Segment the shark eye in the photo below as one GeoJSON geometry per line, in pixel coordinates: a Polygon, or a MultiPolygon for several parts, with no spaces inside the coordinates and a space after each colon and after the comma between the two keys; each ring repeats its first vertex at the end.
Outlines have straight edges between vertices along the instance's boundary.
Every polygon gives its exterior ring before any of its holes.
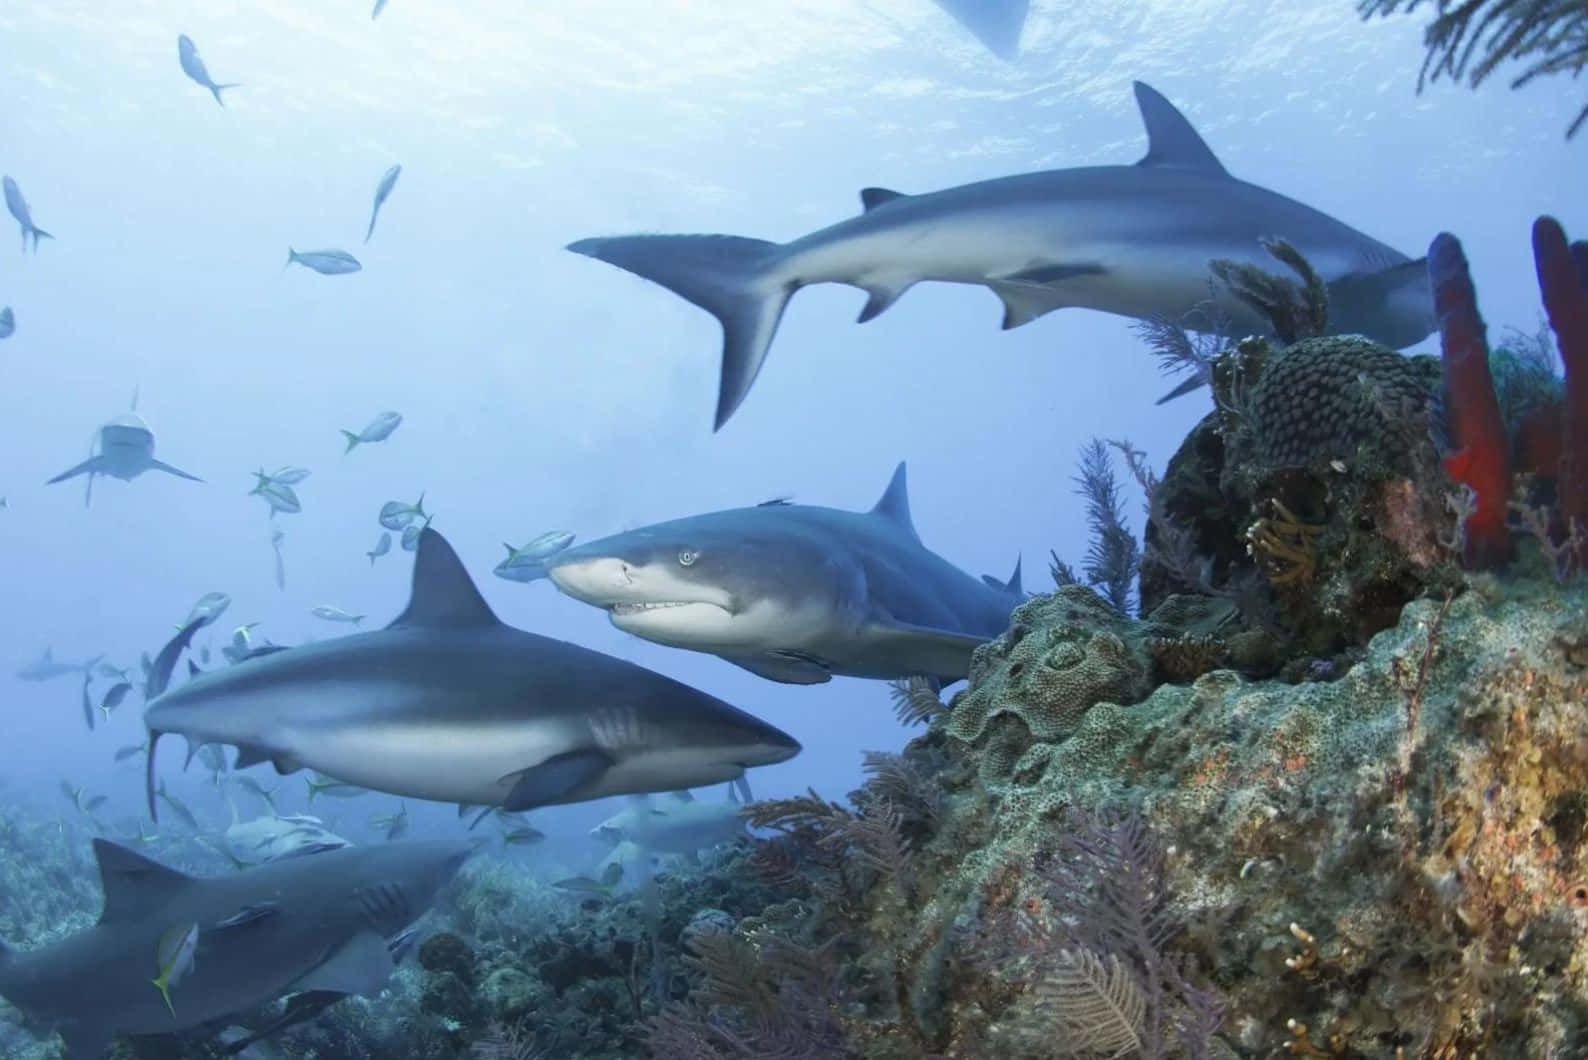
{"type": "Polygon", "coordinates": [[[690,566],[698,559],[698,552],[690,549],[683,549],[678,554],[678,562],[683,566],[690,566]]]}

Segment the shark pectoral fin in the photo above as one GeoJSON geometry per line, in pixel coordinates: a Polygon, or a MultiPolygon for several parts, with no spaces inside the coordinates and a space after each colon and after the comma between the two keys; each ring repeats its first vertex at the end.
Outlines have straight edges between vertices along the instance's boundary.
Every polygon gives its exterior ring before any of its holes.
{"type": "Polygon", "coordinates": [[[890,189],[878,187],[868,187],[862,189],[860,193],[862,204],[863,212],[869,212],[877,207],[901,198],[907,197],[903,193],[890,189]]]}
{"type": "Polygon", "coordinates": [[[291,985],[291,992],[327,991],[343,994],[363,994],[376,992],[386,984],[395,968],[385,939],[370,930],[355,935],[331,953],[324,961],[291,985]]]}
{"type": "Polygon", "coordinates": [[[989,639],[958,632],[888,620],[878,620],[861,628],[859,636],[864,645],[864,658],[871,669],[892,671],[902,674],[928,674],[956,680],[968,674],[972,651],[989,639]]]}
{"type": "Polygon", "coordinates": [[[999,297],[1005,307],[1005,314],[1001,326],[1004,331],[1019,327],[1048,313],[1074,303],[1053,288],[1036,284],[995,281],[987,285],[999,297]]]}
{"type": "Polygon", "coordinates": [[[614,765],[614,760],[610,754],[594,748],[581,748],[552,756],[534,766],[509,776],[518,778],[501,805],[510,812],[517,812],[560,801],[592,781],[614,765]]]}
{"type": "Polygon", "coordinates": [[[274,915],[278,910],[277,904],[271,900],[257,904],[245,905],[235,913],[219,921],[214,925],[215,929],[235,928],[254,923],[274,915]]]}
{"type": "Polygon", "coordinates": [[[99,456],[94,456],[55,476],[47,481],[46,484],[53,484],[87,473],[94,473],[101,472],[103,467],[103,458],[99,456]]]}
{"type": "Polygon", "coordinates": [[[175,891],[193,881],[191,877],[153,861],[123,846],[97,837],[93,842],[93,850],[98,862],[104,895],[104,909],[99,924],[141,918],[169,900],[175,891]]]}
{"type": "Polygon", "coordinates": [[[163,471],[167,473],[178,477],[197,482],[205,481],[198,477],[181,470],[160,460],[151,460],[149,464],[150,468],[163,471]]]}
{"type": "Polygon", "coordinates": [[[782,683],[805,685],[825,683],[831,680],[831,672],[815,661],[780,653],[767,653],[751,657],[722,657],[727,661],[766,679],[782,683]]]}

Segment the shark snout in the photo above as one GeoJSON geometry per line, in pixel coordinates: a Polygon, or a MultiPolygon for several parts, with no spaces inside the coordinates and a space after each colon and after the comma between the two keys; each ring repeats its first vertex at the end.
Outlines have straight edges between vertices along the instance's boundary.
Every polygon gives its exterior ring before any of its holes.
{"type": "Polygon", "coordinates": [[[620,557],[608,556],[582,557],[565,553],[546,562],[548,576],[560,591],[581,601],[596,606],[605,606],[611,603],[621,602],[634,586],[634,567],[620,557]]]}

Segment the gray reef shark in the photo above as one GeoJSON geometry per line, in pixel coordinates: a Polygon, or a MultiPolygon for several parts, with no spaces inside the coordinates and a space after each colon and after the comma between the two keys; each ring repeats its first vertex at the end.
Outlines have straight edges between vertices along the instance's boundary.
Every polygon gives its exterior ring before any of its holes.
{"type": "Polygon", "coordinates": [[[1435,325],[1425,265],[1317,210],[1231,176],[1180,112],[1154,89],[1137,81],[1134,91],[1148,135],[1149,151],[1136,165],[1070,168],[1000,178],[920,195],[869,187],[861,192],[863,213],[785,244],[725,235],[631,235],[579,240],[567,249],[613,264],[665,287],[718,317],[724,341],[715,427],[720,429],[746,397],[765,359],[788,299],[801,287],[828,282],[850,284],[868,292],[861,323],[878,316],[916,283],[929,280],[987,286],[1004,304],[1003,329],[1015,328],[1062,307],[1076,307],[1239,334],[1269,333],[1272,326],[1242,301],[1210,283],[1209,261],[1227,258],[1271,271],[1277,268],[1260,241],[1271,236],[1286,239],[1304,254],[1329,286],[1331,326],[1402,349],[1429,335],[1435,325]]]}
{"type": "Polygon", "coordinates": [[[146,471],[157,470],[195,482],[203,480],[154,457],[155,436],[144,420],[134,410],[113,419],[99,428],[88,459],[48,480],[46,484],[54,484],[84,474],[90,475],[85,495],[85,507],[91,500],[93,476],[99,474],[129,482],[146,471]]]}
{"type": "Polygon", "coordinates": [[[307,766],[342,782],[402,796],[516,810],[618,794],[670,790],[742,777],[745,768],[787,760],[801,749],[793,737],[703,692],[621,659],[504,625],[491,611],[449,544],[432,528],[419,534],[409,606],[385,629],[301,645],[200,674],[148,704],[144,717],[151,735],[147,783],[154,816],[154,747],[164,733],[184,734],[191,750],[205,743],[236,744],[238,769],[269,760],[284,774],[307,766]]]}
{"type": "Polygon", "coordinates": [[[87,675],[104,656],[98,656],[81,663],[65,662],[54,660],[51,647],[46,647],[39,659],[25,665],[16,671],[15,676],[21,680],[31,682],[42,682],[69,675],[87,675]]]}
{"type": "Polygon", "coordinates": [[[659,643],[714,654],[771,680],[801,684],[822,683],[835,674],[875,678],[923,675],[950,681],[967,676],[972,650],[1005,630],[1011,610],[1025,599],[1018,562],[1008,583],[986,575],[979,581],[924,547],[911,523],[904,462],[899,464],[884,495],[868,513],[775,502],[659,523],[571,548],[545,561],[549,577],[563,593],[608,611],[615,627],[659,643]]]}
{"type": "Polygon", "coordinates": [[[1031,0],[936,0],[937,4],[973,35],[992,53],[1005,60],[1013,60],[1018,54],[1021,35],[1031,0]]]}
{"type": "Polygon", "coordinates": [[[466,859],[473,845],[462,841],[392,842],[286,859],[211,878],[190,877],[104,839],[93,840],[105,896],[103,913],[97,924],[44,948],[19,953],[0,943],[0,992],[36,1024],[60,1031],[74,1060],[93,1060],[105,1051],[114,1035],[174,1032],[254,1008],[289,992],[371,993],[385,984],[395,966],[388,942],[419,917],[466,859]],[[181,925],[198,926],[191,975],[170,986],[170,1009],[154,982],[163,935],[181,925]]]}

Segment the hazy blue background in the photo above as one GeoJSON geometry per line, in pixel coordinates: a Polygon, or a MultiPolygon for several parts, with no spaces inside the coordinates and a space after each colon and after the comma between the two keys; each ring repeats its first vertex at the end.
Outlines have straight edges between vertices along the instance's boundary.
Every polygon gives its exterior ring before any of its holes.
{"type": "MultiPolygon", "coordinates": [[[[761,797],[815,787],[837,798],[859,779],[859,751],[903,744],[882,684],[843,679],[818,688],[775,686],[714,659],[644,644],[549,587],[494,579],[501,546],[556,527],[590,538],[652,521],[777,497],[855,509],[873,504],[897,459],[908,459],[915,520],[926,544],[972,572],[1002,575],[1024,554],[1028,588],[1045,589],[1048,548],[1079,560],[1085,527],[1070,485],[1076,451],[1091,435],[1128,436],[1161,466],[1208,404],[1205,393],[1157,409],[1165,382],[1122,320],[1073,308],[1004,334],[996,299],[979,289],[923,285],[873,324],[852,324],[865,296],[840,286],[803,290],[793,302],[760,382],[729,427],[712,435],[720,333],[712,318],[658,287],[560,249],[577,237],[631,231],[715,231],[785,240],[853,213],[866,184],[916,191],[1053,166],[1135,162],[1145,147],[1129,81],[1146,79],[1184,109],[1233,174],[1312,204],[1415,256],[1442,227],[1463,237],[1491,326],[1537,323],[1527,224],[1545,210],[1582,234],[1585,138],[1562,140],[1577,98],[1568,80],[1474,92],[1444,84],[1414,96],[1424,14],[1361,25],[1349,0],[1035,0],[1019,62],[997,61],[928,0],[757,0],[747,3],[586,0],[576,5],[397,0],[372,24],[367,0],[201,2],[14,0],[0,7],[0,170],[19,180],[39,224],[59,237],[25,258],[0,215],[0,303],[16,307],[17,334],[0,345],[0,492],[11,504],[0,516],[1,672],[9,795],[36,791],[48,813],[63,812],[62,776],[137,806],[139,769],[109,764],[113,748],[144,736],[136,699],[92,736],[84,731],[74,679],[29,686],[8,676],[50,644],[60,658],[106,654],[123,665],[159,647],[199,594],[219,588],[236,599],[212,643],[243,620],[283,643],[342,632],[307,615],[324,602],[387,621],[406,599],[409,557],[397,551],[369,568],[379,505],[421,492],[504,620],[627,657],[702,687],[787,729],[806,744],[803,756],[750,777],[761,797]],[[86,512],[80,483],[44,488],[43,480],[83,459],[95,426],[125,408],[136,385],[161,457],[209,481],[203,486],[152,473],[130,484],[101,480],[86,512]],[[247,494],[255,467],[306,465],[302,515],[284,517],[287,590],[276,591],[265,504],[247,494]],[[289,247],[351,249],[366,270],[339,278],[280,268],[289,247]],[[218,81],[241,81],[222,108],[178,69],[175,37],[186,32],[218,81]],[[390,441],[343,456],[337,428],[357,429],[386,407],[406,416],[390,441]],[[376,180],[394,162],[405,168],[370,247],[360,245],[376,180]]],[[[551,831],[612,812],[608,804],[534,815],[551,831]]],[[[332,806],[346,823],[389,808],[384,796],[332,806]]]]}

